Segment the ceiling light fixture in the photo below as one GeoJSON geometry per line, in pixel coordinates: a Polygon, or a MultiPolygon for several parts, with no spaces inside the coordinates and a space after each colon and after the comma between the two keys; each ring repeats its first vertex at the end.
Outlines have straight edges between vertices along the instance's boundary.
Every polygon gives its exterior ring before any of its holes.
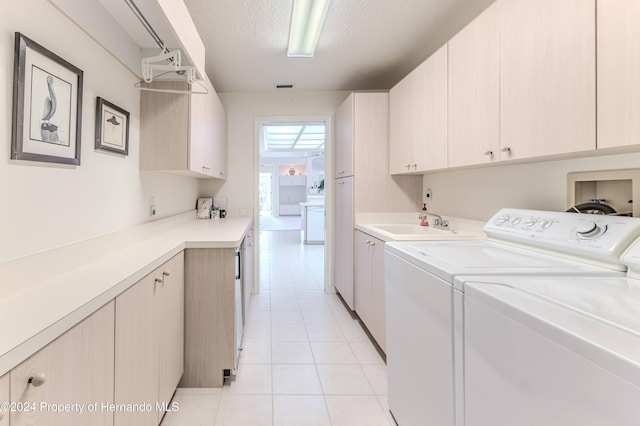
{"type": "Polygon", "coordinates": [[[287,54],[288,57],[313,57],[327,12],[330,0],[294,0],[290,31],[289,42],[287,54]]]}

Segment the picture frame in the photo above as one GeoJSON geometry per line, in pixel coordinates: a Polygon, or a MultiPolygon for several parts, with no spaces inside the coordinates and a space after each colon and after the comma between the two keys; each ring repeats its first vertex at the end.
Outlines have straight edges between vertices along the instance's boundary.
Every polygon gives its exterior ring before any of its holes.
{"type": "Polygon", "coordinates": [[[80,165],[83,85],[83,71],[67,61],[20,33],[15,32],[15,43],[11,157],[15,160],[24,160],[76,165],[80,165]]]}
{"type": "Polygon", "coordinates": [[[95,139],[95,148],[125,155],[128,155],[129,135],[129,112],[100,97],[97,97],[96,106],[95,139]]]}

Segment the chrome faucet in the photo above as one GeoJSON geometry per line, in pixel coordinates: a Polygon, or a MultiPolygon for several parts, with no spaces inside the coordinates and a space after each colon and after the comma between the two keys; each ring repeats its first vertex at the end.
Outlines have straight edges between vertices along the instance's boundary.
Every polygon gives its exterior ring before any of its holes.
{"type": "Polygon", "coordinates": [[[431,215],[435,218],[433,224],[434,227],[440,229],[445,230],[449,230],[449,224],[448,220],[443,219],[440,215],[434,213],[428,212],[426,212],[427,215],[431,215]]]}

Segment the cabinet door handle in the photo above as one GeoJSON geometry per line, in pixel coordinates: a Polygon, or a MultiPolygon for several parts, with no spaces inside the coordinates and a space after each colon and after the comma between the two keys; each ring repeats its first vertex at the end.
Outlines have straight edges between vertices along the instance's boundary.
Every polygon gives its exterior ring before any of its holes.
{"type": "Polygon", "coordinates": [[[414,170],[417,170],[417,163],[412,165],[414,168],[414,170]]]}
{"type": "Polygon", "coordinates": [[[493,156],[493,151],[491,150],[487,150],[489,151],[485,151],[484,154],[486,156],[493,156]]]}
{"type": "Polygon", "coordinates": [[[405,167],[409,170],[410,170],[411,166],[411,164],[407,164],[405,167]]]}
{"type": "Polygon", "coordinates": [[[338,171],[337,174],[344,174],[345,172],[343,169],[342,171],[338,171]]]}
{"type": "Polygon", "coordinates": [[[220,172],[220,175],[223,176],[226,174],[224,172],[220,172]]]}
{"type": "Polygon", "coordinates": [[[44,384],[46,380],[46,376],[41,373],[30,377],[29,376],[28,383],[29,384],[35,387],[38,387],[44,384]]]}
{"type": "Polygon", "coordinates": [[[503,147],[501,150],[502,152],[506,152],[510,153],[511,152],[511,148],[507,146],[508,147],[503,147]]]}
{"type": "Polygon", "coordinates": [[[342,185],[346,183],[344,182],[338,182],[338,184],[342,185]]]}
{"type": "Polygon", "coordinates": [[[171,275],[170,271],[164,271],[166,272],[162,272],[163,277],[167,277],[171,275]]]}
{"type": "Polygon", "coordinates": [[[161,278],[155,278],[155,281],[154,279],[155,284],[159,284],[163,283],[163,279],[161,278]]]}

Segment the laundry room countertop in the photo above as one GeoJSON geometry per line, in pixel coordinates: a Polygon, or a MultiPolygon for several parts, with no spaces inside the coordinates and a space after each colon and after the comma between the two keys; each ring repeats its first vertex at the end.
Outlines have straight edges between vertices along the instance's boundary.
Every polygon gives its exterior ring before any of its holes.
{"type": "Polygon", "coordinates": [[[186,213],[155,221],[126,230],[36,254],[0,264],[0,275],[3,279],[0,285],[0,377],[4,374],[120,294],[184,249],[193,248],[234,248],[239,246],[253,224],[252,218],[246,217],[204,220],[195,219],[195,210],[186,213]]]}

